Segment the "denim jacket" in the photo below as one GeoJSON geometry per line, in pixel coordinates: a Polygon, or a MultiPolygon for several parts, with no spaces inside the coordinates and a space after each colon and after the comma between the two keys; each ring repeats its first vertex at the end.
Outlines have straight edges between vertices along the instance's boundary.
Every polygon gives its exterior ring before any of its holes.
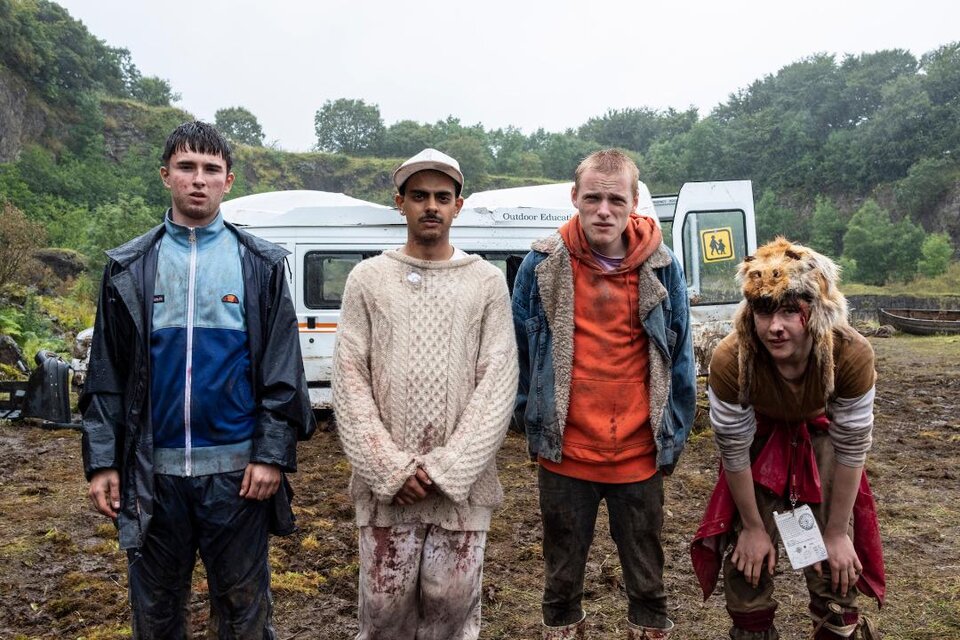
{"type": "MultiPolygon", "coordinates": [[[[574,350],[574,289],[571,256],[558,233],[536,242],[520,266],[513,289],[512,306],[520,363],[520,376],[512,429],[526,434],[531,460],[539,456],[557,463],[561,462],[562,440],[568,412],[574,350]]],[[[696,385],[687,289],[678,260],[666,245],[662,244],[639,269],[638,313],[648,337],[650,377],[649,389],[650,421],[657,450],[656,467],[667,474],[672,473],[692,427],[696,403],[696,385]]]]}

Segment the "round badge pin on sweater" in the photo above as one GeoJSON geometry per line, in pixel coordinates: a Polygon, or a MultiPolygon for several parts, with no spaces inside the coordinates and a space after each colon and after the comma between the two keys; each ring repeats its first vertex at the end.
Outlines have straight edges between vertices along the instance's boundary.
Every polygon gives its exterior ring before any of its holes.
{"type": "Polygon", "coordinates": [[[419,286],[422,281],[422,276],[417,272],[409,272],[406,277],[407,281],[414,286],[419,286]]]}

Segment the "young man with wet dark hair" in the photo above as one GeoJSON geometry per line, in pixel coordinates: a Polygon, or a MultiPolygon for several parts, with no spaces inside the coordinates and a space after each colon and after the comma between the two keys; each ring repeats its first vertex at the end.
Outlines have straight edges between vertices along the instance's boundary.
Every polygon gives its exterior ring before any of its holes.
{"type": "Polygon", "coordinates": [[[225,164],[227,173],[231,172],[233,163],[229,144],[214,127],[204,122],[196,121],[184,123],[176,128],[166,141],[161,158],[163,167],[169,167],[171,157],[177,152],[190,151],[202,154],[221,157],[225,164]]]}
{"type": "Polygon", "coordinates": [[[127,550],[133,638],[183,638],[190,635],[186,612],[197,551],[206,567],[209,588],[211,633],[220,638],[274,638],[267,535],[293,532],[292,495],[284,473],[296,471],[296,443],[315,429],[304,376],[295,315],[284,272],[284,250],[241,231],[221,218],[220,203],[233,183],[229,146],[216,129],[206,123],[193,122],[180,125],[167,139],[160,174],[172,202],[161,225],[109,252],[102,282],[89,370],[80,404],[83,415],[83,455],[90,499],[97,510],[115,521],[121,549],[127,550]]]}

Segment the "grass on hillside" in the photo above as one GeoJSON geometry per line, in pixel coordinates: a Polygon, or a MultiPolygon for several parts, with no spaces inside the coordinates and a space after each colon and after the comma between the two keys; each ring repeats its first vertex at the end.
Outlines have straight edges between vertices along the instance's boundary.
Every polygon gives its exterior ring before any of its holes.
{"type": "Polygon", "coordinates": [[[841,289],[845,295],[883,295],[894,296],[935,297],[947,295],[960,295],[960,262],[952,262],[948,268],[947,272],[934,278],[919,276],[910,282],[894,282],[881,286],[877,286],[851,282],[845,282],[841,284],[841,289]]]}

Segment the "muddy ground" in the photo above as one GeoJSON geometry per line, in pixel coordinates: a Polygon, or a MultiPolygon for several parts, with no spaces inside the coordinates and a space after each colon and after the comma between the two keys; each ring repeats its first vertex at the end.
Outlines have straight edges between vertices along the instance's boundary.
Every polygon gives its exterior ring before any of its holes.
{"type": "MultiPolygon", "coordinates": [[[[959,338],[899,338],[874,339],[879,373],[875,444],[868,466],[879,508],[888,572],[888,601],[881,611],[869,601],[863,605],[877,617],[888,639],[960,638],[960,342],[959,338]]],[[[129,638],[124,556],[118,551],[113,526],[88,508],[81,472],[79,433],[2,423],[0,431],[0,638],[129,638]]],[[[300,449],[301,471],[293,477],[300,533],[273,541],[271,552],[278,638],[350,639],[356,631],[356,532],[346,491],[348,470],[333,432],[320,432],[300,449]]],[[[534,466],[525,459],[522,439],[511,434],[498,460],[507,498],[490,532],[484,578],[483,638],[538,638],[542,569],[534,466]]],[[[717,457],[701,418],[699,430],[691,439],[677,472],[667,483],[666,521],[667,581],[677,638],[707,639],[726,637],[726,617],[718,594],[703,602],[689,566],[688,545],[716,477],[717,457]]],[[[586,605],[591,638],[623,638],[625,608],[618,558],[602,520],[588,567],[586,605]]],[[[784,639],[804,639],[809,628],[802,578],[781,559],[777,593],[781,603],[779,623],[784,639]]],[[[196,575],[192,610],[196,637],[202,637],[206,618],[205,583],[201,569],[196,575]]]]}

